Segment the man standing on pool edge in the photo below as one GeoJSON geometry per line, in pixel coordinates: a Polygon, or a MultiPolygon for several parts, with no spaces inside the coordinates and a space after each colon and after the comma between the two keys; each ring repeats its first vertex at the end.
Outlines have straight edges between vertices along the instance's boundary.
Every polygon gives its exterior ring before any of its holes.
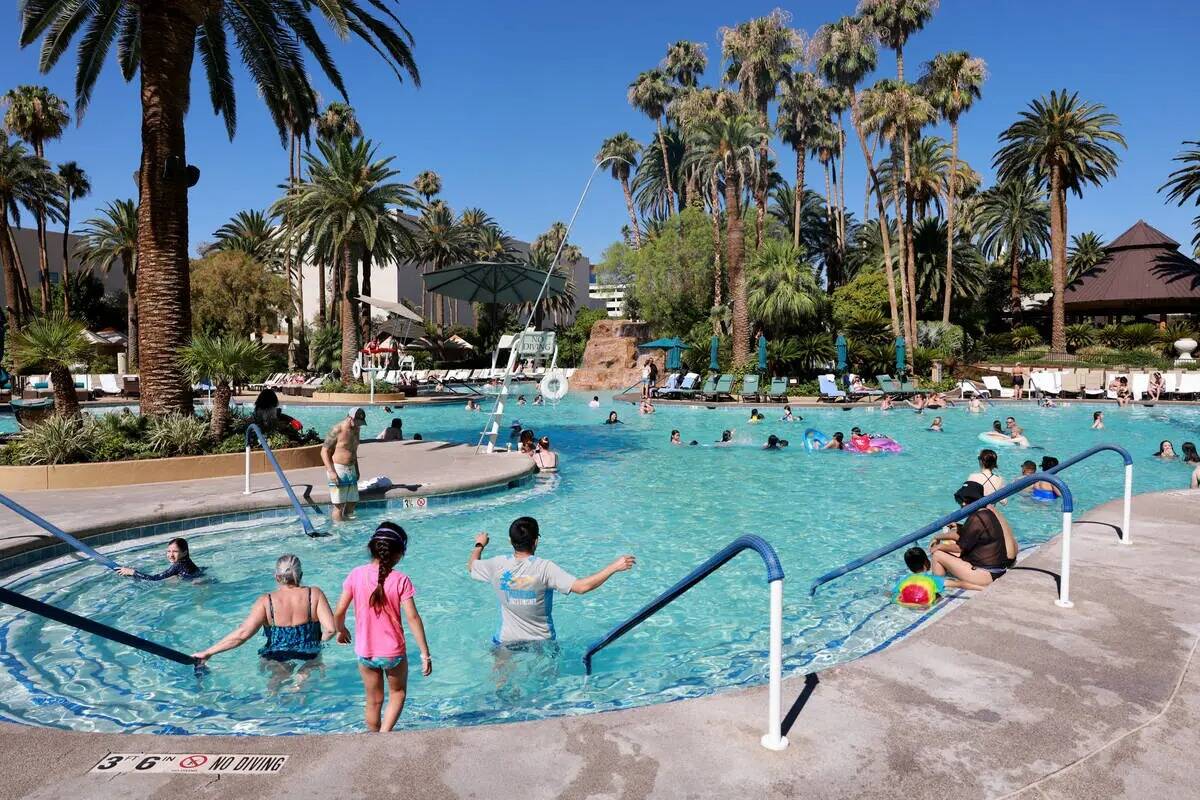
{"type": "Polygon", "coordinates": [[[360,441],[360,430],[367,420],[364,408],[357,407],[350,410],[347,416],[332,427],[321,448],[321,457],[328,476],[333,521],[337,522],[355,518],[354,511],[359,498],[358,491],[359,468],[357,451],[360,441]]]}
{"type": "Polygon", "coordinates": [[[592,576],[575,578],[553,562],[534,556],[540,538],[537,520],[528,516],[515,519],[508,530],[514,554],[484,559],[482,554],[489,541],[488,533],[478,534],[467,564],[468,572],[473,579],[491,584],[496,594],[500,608],[500,620],[492,642],[497,645],[523,642],[556,639],[552,616],[552,599],[554,590],[564,594],[584,594],[602,586],[613,574],[631,569],[636,563],[633,555],[623,555],[592,576]]]}

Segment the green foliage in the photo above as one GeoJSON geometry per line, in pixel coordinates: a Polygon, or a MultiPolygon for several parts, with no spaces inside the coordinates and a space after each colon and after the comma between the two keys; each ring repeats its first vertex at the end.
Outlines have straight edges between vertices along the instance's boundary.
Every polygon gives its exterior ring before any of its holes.
{"type": "Polygon", "coordinates": [[[888,298],[886,277],[882,272],[864,270],[843,286],[838,287],[833,294],[833,316],[835,325],[840,329],[848,330],[853,319],[864,319],[873,314],[877,314],[886,320],[890,311],[888,298]]]}
{"type": "Polygon", "coordinates": [[[596,322],[608,318],[605,309],[589,309],[580,307],[571,325],[559,329],[557,333],[558,355],[558,364],[565,367],[576,366],[580,364],[589,337],[591,329],[596,322]]]}
{"type": "Polygon", "coordinates": [[[180,351],[180,362],[195,383],[207,378],[219,383],[238,384],[262,373],[267,363],[267,352],[262,345],[247,338],[215,337],[201,334],[194,337],[191,343],[180,351]]]}
{"type": "Polygon", "coordinates": [[[162,457],[199,455],[204,451],[208,439],[209,429],[205,422],[194,416],[176,415],[175,414],[151,417],[146,430],[146,438],[149,449],[162,457]]]}
{"type": "Polygon", "coordinates": [[[918,321],[918,344],[922,347],[948,355],[957,355],[963,352],[965,344],[965,333],[961,327],[952,323],[943,323],[939,321],[918,321]]]}
{"type": "Polygon", "coordinates": [[[1032,326],[1021,326],[1013,330],[1010,335],[1010,341],[1012,346],[1019,349],[1027,349],[1042,344],[1042,339],[1036,328],[1032,326]]]}
{"type": "Polygon", "coordinates": [[[1096,330],[1095,326],[1087,323],[1079,323],[1066,326],[1065,333],[1066,343],[1069,351],[1074,352],[1091,345],[1096,340],[1096,330]]]}
{"type": "MultiPolygon", "coordinates": [[[[357,380],[347,381],[330,379],[323,382],[320,387],[319,392],[328,393],[371,394],[371,385],[367,382],[357,380]]],[[[398,387],[386,381],[376,380],[374,386],[374,393],[379,394],[391,393],[399,391],[398,387]]]]}
{"type": "Polygon", "coordinates": [[[1150,347],[1160,342],[1161,336],[1157,326],[1151,323],[1138,323],[1124,326],[1121,341],[1123,347],[1127,349],[1134,349],[1150,347]]]}
{"type": "Polygon", "coordinates": [[[864,345],[888,345],[892,340],[890,321],[881,311],[873,309],[860,312],[850,318],[842,328],[843,332],[852,340],[864,345]]]}
{"type": "Polygon", "coordinates": [[[61,415],[55,414],[23,433],[15,444],[9,446],[15,448],[15,463],[34,465],[48,465],[70,463],[88,460],[88,455],[97,443],[93,426],[82,417],[75,415],[61,415]]]}
{"type": "Polygon", "coordinates": [[[286,310],[290,302],[286,279],[270,271],[268,266],[239,251],[212,253],[191,263],[191,299],[193,331],[211,336],[232,336],[248,339],[251,334],[277,328],[279,318],[286,310]]]}
{"type": "Polygon", "coordinates": [[[823,369],[836,358],[836,349],[834,341],[829,334],[821,333],[817,333],[798,337],[795,341],[796,359],[794,363],[806,370],[812,370],[823,369]]]}
{"type": "Polygon", "coordinates": [[[851,340],[848,356],[850,363],[858,374],[871,377],[881,374],[892,374],[895,370],[895,351],[890,345],[870,344],[858,345],[851,340]]]}
{"type": "Polygon", "coordinates": [[[90,270],[72,271],[65,280],[51,286],[51,313],[62,314],[64,306],[64,293],[69,294],[71,317],[81,321],[90,329],[112,328],[124,331],[126,327],[126,300],[124,293],[107,295],[103,282],[90,270]]]}
{"type": "Polygon", "coordinates": [[[713,245],[710,219],[699,210],[686,208],[683,212],[665,221],[659,233],[646,239],[633,257],[634,291],[642,318],[649,322],[658,335],[685,335],[698,321],[707,319],[712,303],[713,275],[713,245]]]}
{"type": "Polygon", "coordinates": [[[1171,358],[1176,357],[1177,353],[1174,347],[1174,342],[1180,339],[1197,337],[1197,327],[1195,323],[1189,320],[1176,319],[1170,322],[1161,334],[1162,350],[1165,355],[1171,358]]]}
{"type": "Polygon", "coordinates": [[[319,372],[331,371],[339,366],[341,361],[342,333],[338,326],[329,324],[324,326],[314,325],[309,329],[308,341],[309,351],[309,364],[310,368],[319,372]]]}
{"type": "Polygon", "coordinates": [[[747,269],[747,300],[751,317],[760,321],[777,336],[784,331],[811,329],[826,315],[827,297],[818,285],[811,265],[805,260],[803,251],[788,241],[767,239],[760,250],[754,254],[747,269]]]}
{"type": "Polygon", "coordinates": [[[82,337],[83,326],[76,321],[59,316],[46,316],[33,319],[20,331],[12,336],[11,343],[13,358],[23,371],[63,367],[68,369],[75,363],[86,362],[93,352],[93,347],[82,337]]]}

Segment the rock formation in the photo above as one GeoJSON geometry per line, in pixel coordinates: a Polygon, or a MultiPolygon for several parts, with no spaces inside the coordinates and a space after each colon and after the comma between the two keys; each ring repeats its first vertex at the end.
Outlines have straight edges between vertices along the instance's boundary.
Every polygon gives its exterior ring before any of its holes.
{"type": "Polygon", "coordinates": [[[580,390],[621,390],[641,381],[641,364],[648,356],[658,363],[660,380],[664,374],[665,351],[655,350],[639,355],[637,344],[650,340],[648,324],[617,319],[604,319],[596,322],[591,331],[581,365],[570,379],[570,388],[580,390]]]}

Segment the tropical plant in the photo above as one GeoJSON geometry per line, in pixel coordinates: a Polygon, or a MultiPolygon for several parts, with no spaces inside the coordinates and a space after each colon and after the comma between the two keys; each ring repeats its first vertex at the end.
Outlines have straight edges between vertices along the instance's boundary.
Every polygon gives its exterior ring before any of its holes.
{"type": "Polygon", "coordinates": [[[1007,180],[982,193],[976,221],[982,253],[989,258],[998,259],[1006,255],[1010,266],[1010,308],[1015,315],[1021,310],[1020,272],[1022,259],[1026,257],[1039,257],[1049,242],[1050,231],[1049,208],[1045,200],[1045,193],[1037,180],[1025,174],[1007,180]]]}
{"type": "Polygon", "coordinates": [[[77,462],[87,460],[95,448],[97,441],[90,418],[77,414],[68,415],[56,414],[43,420],[24,431],[16,443],[16,462],[29,465],[51,465],[77,462]]]}
{"type": "Polygon", "coordinates": [[[795,339],[795,353],[794,362],[800,364],[805,370],[815,370],[829,365],[836,357],[836,348],[832,337],[827,333],[812,333],[800,336],[795,339]]]}
{"type": "Polygon", "coordinates": [[[333,325],[317,325],[312,328],[308,337],[309,357],[310,368],[320,372],[328,372],[340,367],[341,359],[342,333],[340,327],[333,325]]]}
{"type": "Polygon", "coordinates": [[[801,246],[802,203],[806,196],[805,175],[809,140],[819,133],[819,123],[826,115],[825,102],[828,97],[815,74],[807,71],[793,71],[784,85],[778,106],[776,129],[781,139],[792,147],[795,157],[795,182],[792,194],[793,206],[789,216],[794,245],[801,246]]]}
{"type": "Polygon", "coordinates": [[[1134,323],[1123,327],[1121,339],[1122,344],[1125,348],[1132,349],[1148,348],[1161,342],[1161,333],[1156,325],[1152,323],[1134,323]]]}
{"type": "Polygon", "coordinates": [[[665,180],[669,207],[675,208],[675,194],[674,185],[671,179],[671,168],[668,161],[666,145],[663,135],[662,119],[666,114],[667,107],[675,95],[676,90],[671,84],[667,71],[660,69],[652,69],[641,73],[629,86],[627,97],[629,103],[637,110],[655,121],[665,180]]]}
{"type": "Polygon", "coordinates": [[[871,309],[861,311],[850,318],[844,327],[844,331],[853,341],[866,345],[886,345],[892,339],[887,317],[878,310],[871,309]]]}
{"type": "MultiPolygon", "coordinates": [[[[74,160],[58,164],[58,187],[61,193],[63,233],[62,242],[62,282],[65,287],[70,281],[70,259],[69,246],[71,207],[72,201],[82,199],[91,193],[91,185],[85,172],[74,160]]],[[[69,293],[64,292],[64,314],[70,317],[69,293]]]]}
{"type": "Polygon", "coordinates": [[[1075,352],[1090,345],[1095,341],[1096,333],[1095,327],[1089,323],[1078,323],[1067,325],[1065,329],[1065,338],[1067,347],[1070,352],[1075,352]]]}
{"type": "MultiPolygon", "coordinates": [[[[1200,141],[1184,141],[1185,149],[1172,160],[1183,165],[1171,173],[1167,181],[1158,191],[1167,190],[1167,200],[1176,201],[1180,208],[1192,199],[1195,205],[1200,206],[1200,141]]],[[[1192,240],[1193,247],[1200,253],[1200,214],[1192,220],[1196,232],[1192,240]]]]}
{"type": "Polygon", "coordinates": [[[1018,350],[1025,350],[1042,344],[1043,340],[1035,327],[1027,325],[1015,328],[1010,335],[1011,345],[1018,350]]]}
{"type": "Polygon", "coordinates": [[[127,302],[127,347],[129,370],[139,370],[139,318],[137,296],[138,211],[133,201],[128,199],[110,202],[100,212],[101,216],[85,220],[77,252],[84,264],[107,274],[115,262],[120,261],[124,279],[127,302]]]}
{"type": "Polygon", "coordinates": [[[797,207],[800,212],[800,249],[823,267],[837,256],[834,251],[836,243],[824,199],[814,190],[805,190],[803,199],[797,203],[794,187],[782,181],[772,188],[769,216],[793,234],[797,226],[793,216],[797,207]]]}
{"type": "Polygon", "coordinates": [[[433,197],[441,193],[442,187],[442,182],[440,176],[435,172],[431,170],[421,171],[414,179],[413,184],[413,189],[424,198],[426,204],[430,203],[433,197]]]}
{"type": "Polygon", "coordinates": [[[1096,232],[1088,231],[1071,237],[1071,245],[1068,249],[1068,283],[1072,283],[1101,262],[1107,257],[1105,250],[1106,245],[1096,232]]]}
{"type": "Polygon", "coordinates": [[[1175,357],[1177,353],[1174,347],[1174,341],[1186,338],[1197,338],[1197,327],[1194,321],[1183,319],[1175,319],[1168,323],[1166,327],[1160,331],[1160,339],[1164,355],[1171,358],[1175,357]]]}
{"type": "MultiPolygon", "coordinates": [[[[981,95],[981,88],[986,75],[986,64],[982,59],[973,57],[965,51],[952,51],[940,54],[926,64],[919,84],[940,116],[949,123],[951,130],[951,159],[950,176],[958,174],[959,131],[959,119],[981,95]]],[[[957,181],[949,180],[946,194],[946,217],[951,239],[955,236],[955,202],[960,188],[957,181]]],[[[949,288],[953,280],[953,247],[947,247],[945,290],[943,304],[943,322],[948,322],[950,317],[951,295],[949,288]]]]}
{"type": "Polygon", "coordinates": [[[198,455],[204,452],[207,441],[210,436],[210,429],[198,418],[192,414],[166,414],[150,420],[146,428],[146,443],[151,451],[163,457],[198,455]]]}
{"type": "Polygon", "coordinates": [[[32,153],[20,141],[10,141],[6,135],[0,138],[0,259],[3,263],[6,300],[9,312],[18,328],[33,311],[20,254],[15,248],[9,224],[20,224],[20,208],[40,208],[51,202],[50,184],[46,177],[49,168],[46,162],[32,153]]]}
{"type": "MultiPolygon", "coordinates": [[[[605,140],[596,156],[597,163],[611,158],[610,173],[621,185],[630,221],[631,234],[635,248],[641,246],[641,241],[637,217],[635,211],[629,181],[631,170],[636,167],[642,146],[625,131],[605,140]]],[[[691,44],[685,42],[680,44],[691,44]]]]}
{"type": "Polygon", "coordinates": [[[1101,328],[1096,335],[1096,341],[1106,346],[1113,348],[1120,348],[1124,343],[1124,327],[1118,323],[1110,323],[1101,328]]]}
{"type": "Polygon", "coordinates": [[[54,396],[56,413],[73,416],[80,412],[71,370],[75,363],[86,362],[92,351],[92,347],[83,337],[84,327],[79,323],[64,316],[37,316],[12,336],[11,349],[14,361],[24,370],[44,368],[48,371],[54,396]]]}
{"type": "Polygon", "coordinates": [[[707,65],[707,58],[704,44],[684,40],[680,40],[668,46],[667,54],[663,66],[666,72],[680,87],[691,88],[696,86],[698,78],[704,71],[707,65]]]}
{"type": "Polygon", "coordinates": [[[210,250],[217,252],[237,252],[242,253],[277,272],[282,270],[283,243],[280,237],[280,229],[266,212],[255,209],[238,211],[231,219],[214,232],[215,241],[210,250]]]}
{"type": "MultiPolygon", "coordinates": [[[[423,210],[418,218],[412,231],[413,239],[410,250],[411,261],[426,265],[431,272],[467,260],[472,256],[476,240],[474,232],[455,218],[449,207],[441,203],[434,203],[423,210]]],[[[444,326],[450,323],[444,308],[445,300],[426,295],[430,306],[425,311],[425,317],[431,317],[435,324],[444,326]]]]}
{"type": "Polygon", "coordinates": [[[21,45],[26,47],[42,36],[41,70],[50,71],[80,31],[76,76],[76,118],[83,116],[102,66],[115,38],[122,75],[128,81],[140,76],[142,105],[142,151],[139,175],[139,288],[143,327],[152,332],[141,348],[141,410],[148,414],[192,413],[192,390],[178,361],[178,351],[189,340],[191,324],[188,302],[188,186],[194,176],[186,167],[184,121],[190,102],[192,63],[199,50],[214,111],[222,116],[230,139],[236,128],[236,104],[227,33],[231,33],[238,52],[283,141],[290,130],[305,129],[316,114],[316,96],[303,55],[309,51],[335,90],[345,97],[345,84],[312,18],[319,13],[336,36],[364,39],[384,60],[399,80],[403,71],[416,85],[420,78],[411,53],[412,38],[393,12],[378,0],[365,7],[359,0],[326,0],[320,3],[280,3],[256,0],[233,3],[136,2],[125,0],[83,4],[28,0],[21,5],[21,45]]]}
{"type": "MultiPolygon", "coordinates": [[[[918,298],[929,305],[918,307],[928,314],[936,315],[936,301],[945,294],[944,281],[948,273],[945,269],[946,241],[948,234],[948,225],[946,221],[935,217],[928,217],[917,223],[913,235],[913,246],[916,292],[918,298]]],[[[960,300],[980,296],[985,290],[987,279],[987,266],[979,251],[961,231],[952,248],[958,269],[950,272],[953,282],[952,295],[960,300]]]]}
{"type": "Polygon", "coordinates": [[[319,138],[328,141],[332,141],[343,137],[354,138],[362,137],[363,133],[354,108],[347,103],[339,101],[332,101],[326,107],[316,118],[314,122],[316,131],[319,138]]]}
{"type": "Polygon", "coordinates": [[[635,204],[644,219],[642,234],[650,234],[649,227],[657,222],[661,222],[677,212],[685,203],[676,203],[672,187],[681,186],[686,170],[684,163],[687,146],[681,131],[674,127],[668,127],[654,135],[652,143],[643,147],[643,156],[636,166],[631,185],[635,204]],[[645,153],[653,149],[666,151],[667,174],[663,170],[663,159],[656,157],[645,157],[645,153]]]}
{"type": "Polygon", "coordinates": [[[240,251],[216,251],[192,262],[190,289],[193,329],[196,333],[214,336],[249,337],[278,329],[278,319],[289,311],[291,304],[285,280],[263,263],[240,251]]]}
{"type": "Polygon", "coordinates": [[[1080,197],[1085,185],[1098,185],[1115,174],[1119,159],[1113,145],[1125,146],[1125,139],[1115,128],[1120,124],[1117,116],[1106,111],[1103,105],[1081,100],[1077,94],[1064,90],[1033,101],[1014,123],[1000,135],[1001,147],[993,159],[1001,181],[1031,174],[1049,186],[1052,273],[1053,283],[1051,348],[1056,352],[1065,351],[1065,291],[1067,283],[1067,218],[1066,195],[1068,189],[1080,197]]]}
{"type": "Polygon", "coordinates": [[[182,364],[194,383],[207,379],[213,384],[214,390],[209,433],[214,442],[224,438],[230,422],[230,403],[233,393],[233,387],[262,372],[268,364],[268,354],[262,345],[247,338],[235,336],[215,337],[202,334],[193,338],[191,343],[181,350],[180,356],[182,364]]]}
{"type": "Polygon", "coordinates": [[[747,270],[747,298],[750,314],[770,329],[776,331],[793,330],[824,315],[827,307],[827,299],[817,282],[811,265],[805,260],[803,251],[789,242],[767,239],[754,255],[747,270]]]}

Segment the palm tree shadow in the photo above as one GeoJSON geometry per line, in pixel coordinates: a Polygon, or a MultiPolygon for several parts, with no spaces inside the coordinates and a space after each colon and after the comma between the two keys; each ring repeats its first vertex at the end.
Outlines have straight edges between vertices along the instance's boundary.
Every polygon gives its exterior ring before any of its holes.
{"type": "Polygon", "coordinates": [[[1155,256],[1153,265],[1149,268],[1151,273],[1167,284],[1172,284],[1182,282],[1187,289],[1193,291],[1200,289],[1200,265],[1178,251],[1168,251],[1155,256]]]}

